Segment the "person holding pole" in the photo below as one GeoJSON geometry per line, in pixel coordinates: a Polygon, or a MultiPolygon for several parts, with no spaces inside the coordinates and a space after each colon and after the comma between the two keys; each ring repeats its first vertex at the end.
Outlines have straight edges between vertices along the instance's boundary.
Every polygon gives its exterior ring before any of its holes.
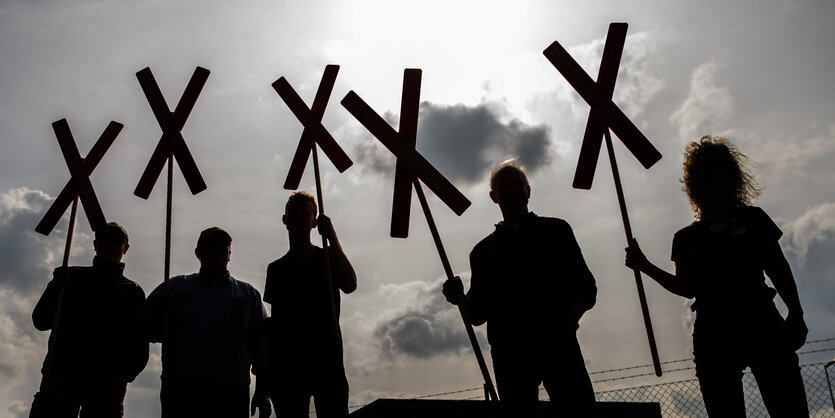
{"type": "Polygon", "coordinates": [[[294,192],[287,201],[282,221],[287,229],[290,248],[285,255],[268,266],[263,300],[271,305],[271,316],[268,321],[270,395],[278,417],[309,417],[309,399],[313,396],[317,417],[348,417],[348,385],[344,370],[342,339],[338,321],[340,310],[340,291],[350,295],[357,287],[357,279],[354,269],[342,249],[330,219],[324,215],[317,216],[317,206],[313,196],[305,192],[294,192]],[[311,242],[311,230],[316,227],[328,242],[328,253],[311,242]],[[330,277],[326,274],[329,261],[330,277]],[[329,252],[329,260],[324,259],[329,252]]]}
{"type": "Polygon", "coordinates": [[[56,306],[62,288],[60,324],[55,337],[48,388],[43,387],[34,397],[30,413],[31,418],[52,418],[77,417],[80,409],[81,417],[122,417],[124,413],[124,400],[127,386],[144,368],[148,360],[149,349],[138,328],[138,318],[146,296],[140,286],[123,275],[125,265],[120,261],[129,248],[128,233],[119,223],[110,222],[96,230],[93,243],[95,254],[92,266],[60,268],[55,269],[53,277],[34,309],[32,316],[35,327],[40,331],[53,330],[56,306]]]}
{"type": "Polygon", "coordinates": [[[527,209],[531,190],[523,168],[513,159],[500,164],[491,172],[489,197],[500,209],[504,219],[496,225],[495,231],[478,243],[470,254],[472,276],[470,290],[464,295],[462,281],[458,277],[445,281],[442,292],[450,303],[464,306],[475,326],[487,322],[487,331],[502,410],[507,417],[537,417],[539,386],[542,382],[550,397],[555,416],[588,417],[595,416],[595,397],[576,335],[582,315],[595,304],[597,291],[594,278],[587,266],[569,224],[561,219],[538,216],[527,209]]]}
{"type": "Polygon", "coordinates": [[[162,283],[150,294],[145,304],[148,338],[153,342],[162,342],[167,316],[167,337],[162,346],[162,384],[160,396],[163,418],[172,418],[189,416],[202,417],[246,418],[260,408],[260,417],[268,417],[272,411],[260,378],[266,365],[266,341],[262,338],[251,338],[248,331],[263,321],[266,317],[260,294],[254,287],[231,276],[227,268],[231,253],[231,236],[221,228],[214,227],[201,231],[194,254],[200,261],[199,273],[172,277],[169,282],[169,292],[162,283]],[[256,387],[249,410],[250,371],[256,375],[256,387]]]}
{"type": "Polygon", "coordinates": [[[706,136],[687,145],[684,164],[683,188],[696,215],[696,221],[678,231],[673,238],[672,259],[675,263],[675,273],[671,274],[649,262],[634,239],[626,250],[626,266],[642,271],[670,292],[686,298],[696,298],[691,308],[696,314],[693,336],[693,346],[697,377],[708,414],[715,417],[746,417],[742,378],[742,370],[749,366],[756,379],[766,407],[771,417],[808,417],[808,408],[796,350],[804,344],[808,332],[792,271],[777,241],[783,233],[762,209],[750,205],[761,191],[747,167],[747,158],[725,139],[706,136]],[[788,316],[783,320],[772,300],[778,293],[788,308],[788,316]],[[763,272],[770,278],[774,288],[767,286],[763,272]]]}

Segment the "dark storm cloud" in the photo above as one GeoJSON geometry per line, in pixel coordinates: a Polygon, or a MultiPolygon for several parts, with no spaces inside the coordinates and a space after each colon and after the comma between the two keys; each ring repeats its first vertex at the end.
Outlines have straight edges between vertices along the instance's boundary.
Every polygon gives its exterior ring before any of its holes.
{"type": "MultiPolygon", "coordinates": [[[[4,267],[0,271],[0,286],[27,295],[40,289],[50,277],[52,268],[60,262],[61,240],[53,238],[56,235],[60,236],[66,233],[59,228],[65,227],[64,221],[57,226],[50,237],[45,237],[35,232],[34,227],[39,221],[52,199],[45,193],[17,187],[0,196],[0,234],[3,238],[0,242],[0,262],[4,267]]],[[[83,240],[82,234],[78,233],[76,238],[83,240]]]]}
{"type": "MultiPolygon", "coordinates": [[[[549,130],[545,125],[531,126],[516,119],[504,121],[500,110],[488,104],[482,104],[472,107],[460,104],[449,106],[423,102],[420,108],[417,148],[421,154],[451,181],[472,184],[485,179],[490,169],[499,162],[510,157],[518,157],[521,164],[525,165],[529,173],[533,173],[550,162],[549,145],[549,130]]],[[[358,161],[373,171],[386,175],[392,175],[395,160],[385,148],[375,140],[370,144],[364,140],[354,149],[358,161]]],[[[386,118],[390,123],[392,118],[390,114],[386,118]]]]}
{"type": "Polygon", "coordinates": [[[429,289],[421,294],[419,300],[426,301],[420,306],[411,306],[404,312],[379,324],[374,334],[384,355],[390,357],[405,355],[417,358],[429,358],[436,355],[445,354],[456,354],[461,350],[469,347],[468,338],[456,308],[445,301],[440,290],[440,281],[429,289]]]}
{"type": "MultiPolygon", "coordinates": [[[[44,237],[34,231],[35,226],[52,199],[43,192],[24,188],[14,188],[0,195],[0,261],[3,267],[0,271],[0,355],[0,394],[14,387],[33,386],[46,345],[47,334],[36,331],[31,322],[32,309],[41,291],[50,277],[52,268],[61,262],[61,252],[63,248],[63,239],[55,238],[66,233],[59,228],[64,228],[67,222],[61,222],[50,237],[44,237]]],[[[6,412],[9,416],[25,416],[28,410],[28,399],[12,401],[6,412]]],[[[79,232],[75,237],[80,240],[87,238],[79,232]]]]}

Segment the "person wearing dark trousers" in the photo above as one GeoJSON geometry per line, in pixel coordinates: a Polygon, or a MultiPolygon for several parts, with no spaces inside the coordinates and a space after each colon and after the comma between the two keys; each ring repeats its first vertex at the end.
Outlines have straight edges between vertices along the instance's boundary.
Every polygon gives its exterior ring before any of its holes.
{"type": "Polygon", "coordinates": [[[342,337],[339,322],[341,292],[347,294],[357,289],[357,279],[354,269],[342,249],[330,219],[323,215],[317,216],[317,206],[312,195],[304,192],[294,192],[287,201],[282,219],[288,232],[290,248],[286,254],[268,266],[263,300],[271,305],[271,316],[269,320],[269,366],[271,386],[270,395],[278,417],[309,417],[310,397],[314,400],[317,417],[348,417],[348,387],[343,361],[342,337]],[[311,231],[315,228],[328,240],[329,261],[325,257],[325,251],[311,243],[311,231]]]}
{"type": "Polygon", "coordinates": [[[201,417],[245,418],[259,410],[259,417],[266,418],[271,414],[271,407],[260,378],[265,370],[266,342],[264,338],[251,338],[249,331],[267,318],[260,294],[254,287],[231,276],[227,268],[231,255],[231,236],[221,228],[214,227],[201,231],[194,254],[200,261],[200,271],[194,274],[172,277],[169,282],[170,289],[167,293],[163,283],[150,294],[145,304],[148,337],[151,342],[162,342],[162,384],[160,396],[163,418],[201,417]],[[256,388],[250,405],[250,372],[256,376],[256,388]]]}
{"type": "Polygon", "coordinates": [[[684,188],[697,219],[676,233],[673,239],[671,259],[675,264],[675,274],[670,274],[648,261],[635,240],[626,250],[626,265],[646,274],[671,293],[696,300],[690,307],[696,314],[693,335],[693,346],[697,377],[708,414],[713,417],[746,417],[742,380],[743,369],[750,366],[770,417],[803,417],[809,415],[807,403],[796,352],[804,343],[808,332],[792,271],[778,243],[782,233],[769,216],[751,203],[761,191],[747,167],[747,159],[728,140],[706,136],[687,146],[684,164],[684,188]],[[787,306],[789,315],[784,319],[779,313],[773,300],[778,293],[787,306]],[[766,274],[775,288],[765,283],[766,274]]]}
{"type": "Polygon", "coordinates": [[[30,412],[32,418],[59,418],[80,416],[84,418],[97,417],[106,418],[123,417],[127,386],[144,368],[148,360],[149,351],[148,344],[140,333],[138,322],[145,296],[140,286],[123,275],[125,265],[120,261],[129,248],[128,233],[119,223],[111,222],[96,231],[93,243],[95,254],[92,266],[59,268],[54,271],[52,279],[35,307],[32,316],[35,327],[41,331],[52,330],[58,296],[63,286],[63,293],[60,315],[53,348],[50,372],[42,380],[40,391],[35,395],[30,412]]]}
{"type": "Polygon", "coordinates": [[[588,268],[569,224],[562,219],[539,216],[528,210],[531,188],[523,169],[511,159],[500,164],[491,172],[489,197],[500,207],[503,219],[491,234],[478,243],[470,254],[471,286],[465,296],[462,281],[457,277],[444,283],[443,292],[448,302],[463,306],[474,326],[486,323],[500,401],[504,415],[511,417],[537,417],[539,385],[543,384],[550,398],[553,415],[569,417],[592,417],[596,415],[595,397],[576,335],[582,315],[596,303],[596,287],[594,277],[588,268]]]}

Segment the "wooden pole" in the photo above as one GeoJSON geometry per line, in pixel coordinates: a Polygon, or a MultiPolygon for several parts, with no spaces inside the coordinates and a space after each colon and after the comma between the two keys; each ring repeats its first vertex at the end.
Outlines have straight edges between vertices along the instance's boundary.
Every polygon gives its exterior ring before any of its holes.
{"type": "MultiPolygon", "coordinates": [[[[322,246],[324,253],[327,289],[327,298],[329,302],[329,307],[331,323],[331,330],[334,337],[338,337],[339,331],[338,320],[335,305],[336,297],[334,294],[334,290],[329,251],[327,238],[322,234],[322,246]]],[[[317,149],[318,147],[314,141],[312,148],[312,157],[313,161],[315,182],[319,212],[322,216],[325,214],[323,202],[320,173],[317,149]]]]}
{"type": "Polygon", "coordinates": [[[79,198],[77,193],[72,204],[71,211],[62,264],[65,276],[65,283],[59,286],[50,336],[48,342],[48,351],[44,367],[43,380],[41,386],[41,390],[45,391],[48,389],[57,335],[64,292],[66,284],[69,278],[69,260],[76,219],[79,198]]]}
{"type": "MultiPolygon", "coordinates": [[[[633,270],[643,317],[652,358],[655,374],[660,377],[662,372],[647,302],[643,285],[640,270],[633,270]]],[[[616,160],[609,128],[607,127],[604,131],[605,139],[613,176],[626,236],[628,245],[632,241],[633,237],[628,215],[623,191],[616,160]]]]}
{"type": "MultiPolygon", "coordinates": [[[[172,221],[173,209],[173,181],[174,155],[172,150],[168,157],[166,208],[166,221],[164,259],[164,280],[163,287],[165,295],[164,297],[168,297],[170,290],[170,270],[171,248],[172,221]]],[[[162,325],[162,357],[165,358],[168,337],[169,325],[168,309],[166,309],[162,325]]]]}
{"type": "MultiPolygon", "coordinates": [[[[414,178],[413,181],[415,189],[417,195],[431,232],[434,241],[442,262],[444,270],[448,279],[453,279],[454,275],[438,231],[418,178],[414,178]]],[[[479,367],[485,382],[485,389],[489,395],[493,400],[497,401],[498,397],[495,389],[488,369],[467,312],[463,305],[459,304],[458,307],[477,360],[479,367]]]]}
{"type": "Polygon", "coordinates": [[[164,265],[164,288],[166,292],[170,292],[170,273],[171,243],[173,195],[173,169],[174,157],[172,152],[168,158],[167,194],[166,201],[166,219],[164,265]]]}

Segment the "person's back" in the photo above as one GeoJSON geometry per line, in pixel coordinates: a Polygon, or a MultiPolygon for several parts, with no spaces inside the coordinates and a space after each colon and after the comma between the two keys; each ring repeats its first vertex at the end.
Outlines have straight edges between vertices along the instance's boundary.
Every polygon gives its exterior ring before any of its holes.
{"type": "Polygon", "coordinates": [[[515,345],[535,345],[540,341],[545,341],[553,337],[554,333],[560,331],[560,319],[566,319],[572,301],[578,297],[594,302],[596,291],[593,278],[584,262],[569,225],[563,219],[543,217],[530,213],[525,217],[518,230],[497,224],[496,230],[474,247],[470,255],[471,265],[477,270],[472,273],[480,278],[467,294],[480,300],[486,311],[483,319],[487,322],[489,341],[493,347],[509,343],[515,345]]]}
{"type": "Polygon", "coordinates": [[[561,219],[540,217],[527,210],[531,189],[523,169],[511,159],[498,165],[491,173],[489,197],[500,207],[503,219],[493,233],[476,245],[470,255],[471,287],[465,296],[461,280],[457,277],[444,282],[443,292],[449,302],[463,307],[475,326],[486,322],[499,395],[505,417],[533,417],[537,415],[539,387],[543,383],[551,399],[554,409],[573,417],[595,416],[595,397],[576,336],[579,321],[583,314],[595,304],[596,286],[569,225],[561,219]]]}
{"type": "Polygon", "coordinates": [[[32,316],[35,327],[41,331],[52,330],[59,294],[63,290],[61,309],[50,360],[45,360],[41,390],[35,397],[30,417],[75,417],[80,410],[84,417],[101,416],[114,417],[123,415],[123,402],[127,385],[144,369],[148,359],[148,345],[141,334],[137,322],[145,298],[141,286],[123,276],[124,264],[119,262],[129,247],[127,233],[117,223],[110,223],[96,232],[94,244],[96,255],[92,266],[63,268],[56,269],[53,279],[36,305],[32,316]]]}
{"type": "MultiPolygon", "coordinates": [[[[231,276],[227,268],[231,255],[231,236],[221,228],[213,227],[201,232],[194,254],[200,261],[200,272],[171,278],[168,290],[163,283],[150,294],[145,304],[147,336],[151,342],[162,342],[162,384],[160,396],[163,418],[178,418],[184,416],[248,417],[249,405],[250,372],[258,377],[266,369],[266,342],[250,335],[250,329],[258,326],[267,317],[259,293],[254,287],[231,276]]],[[[263,379],[256,379],[256,391],[252,398],[252,412],[261,407],[261,416],[269,416],[271,409],[265,393],[260,386],[263,379]]]]}

